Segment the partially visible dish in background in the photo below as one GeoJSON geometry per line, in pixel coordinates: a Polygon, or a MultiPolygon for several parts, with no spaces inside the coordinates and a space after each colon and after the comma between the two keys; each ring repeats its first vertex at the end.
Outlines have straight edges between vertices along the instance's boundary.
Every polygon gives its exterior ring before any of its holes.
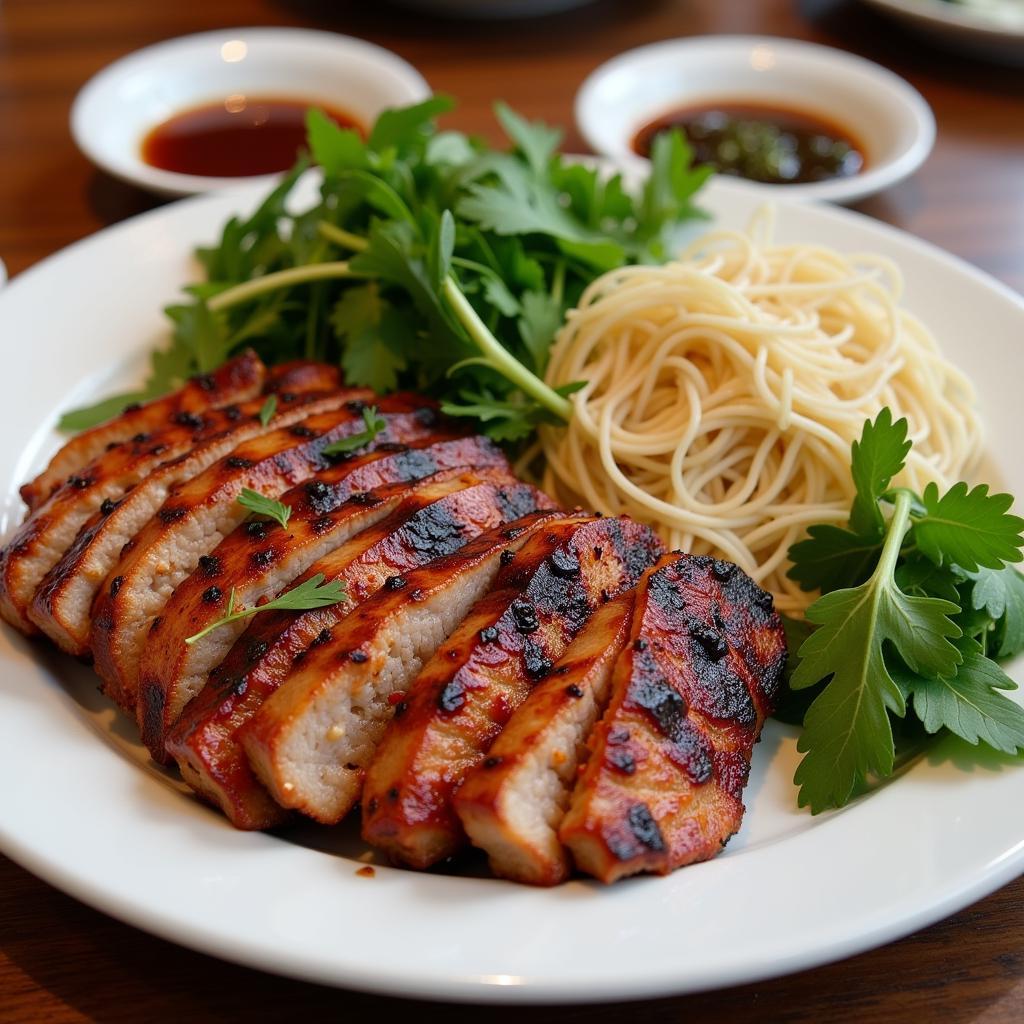
{"type": "Polygon", "coordinates": [[[271,182],[273,175],[253,176],[190,174],[153,166],[143,158],[142,141],[150,130],[181,112],[205,104],[225,102],[229,97],[273,96],[291,97],[326,108],[343,111],[361,125],[370,124],[383,109],[407,105],[429,95],[429,87],[417,70],[392,52],[364,41],[334,33],[299,29],[257,28],[230,28],[169,40],[136,52],[103,69],[81,89],[71,110],[71,128],[76,144],[91,161],[117,178],[161,195],[178,196],[238,186],[242,180],[271,182]]]}
{"type": "MultiPolygon", "coordinates": [[[[588,77],[577,94],[575,106],[577,127],[595,152],[630,166],[644,163],[633,147],[636,134],[668,111],[738,102],[797,111],[816,120],[840,126],[862,147],[864,165],[855,173],[826,180],[784,184],[786,197],[851,202],[888,187],[913,173],[929,155],[935,138],[934,116],[922,96],[902,79],[878,65],[842,51],[803,42],[768,37],[722,36],[670,40],[629,51],[602,65],[588,77]]],[[[750,187],[778,196],[778,185],[754,183],[750,187]]]]}
{"type": "Polygon", "coordinates": [[[1024,5],[1017,0],[978,0],[959,2],[952,0],[865,0],[871,5],[900,20],[942,45],[986,59],[1013,64],[1024,63],[1024,5]]]}

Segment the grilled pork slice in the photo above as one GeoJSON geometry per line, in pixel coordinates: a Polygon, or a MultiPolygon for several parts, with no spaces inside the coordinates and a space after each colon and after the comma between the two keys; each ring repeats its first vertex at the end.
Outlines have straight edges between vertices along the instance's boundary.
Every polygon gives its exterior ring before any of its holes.
{"type": "MultiPolygon", "coordinates": [[[[250,513],[236,500],[245,487],[272,498],[330,465],[321,451],[335,441],[363,432],[362,402],[353,401],[343,410],[314,416],[297,425],[247,441],[192,480],[176,488],[152,520],[128,544],[122,557],[102,586],[93,607],[92,647],[97,671],[105,681],[107,693],[127,709],[135,708],[138,662],[149,628],[178,584],[195,569],[201,556],[206,555],[250,513]]],[[[379,403],[386,427],[369,444],[406,441],[428,436],[436,420],[436,410],[419,399],[393,395],[379,403]]],[[[159,715],[163,709],[152,708],[149,713],[159,715]]]]}
{"type": "Polygon", "coordinates": [[[677,554],[665,557],[638,588],[631,641],[615,666],[610,706],[589,739],[590,757],[558,833],[581,869],[607,883],[642,870],[664,874],[689,863],[713,857],[740,826],[752,748],[775,701],[784,666],[786,647],[781,623],[769,596],[731,563],[677,554]]]}
{"type": "Polygon", "coordinates": [[[28,516],[0,557],[0,611],[10,623],[28,633],[36,631],[26,613],[37,587],[66,551],[88,519],[102,508],[107,508],[163,463],[221,435],[233,426],[227,410],[212,409],[202,413],[178,413],[174,423],[153,434],[141,434],[101,455],[70,478],[28,516]]]}
{"type": "Polygon", "coordinates": [[[590,519],[573,516],[535,534],[501,572],[491,593],[483,598],[412,683],[403,713],[395,718],[367,770],[363,796],[363,838],[387,851],[394,860],[422,869],[452,854],[466,841],[451,799],[469,771],[483,761],[491,744],[539,679],[545,677],[600,604],[633,587],[642,573],[659,555],[662,547],[650,529],[626,518],[590,519]]]}
{"type": "MultiPolygon", "coordinates": [[[[183,706],[176,693],[195,694],[246,626],[243,621],[222,626],[194,644],[186,646],[184,639],[200,632],[223,616],[222,601],[209,601],[209,587],[215,584],[223,594],[231,587],[236,607],[250,606],[277,593],[318,558],[344,542],[357,529],[364,529],[391,513],[413,482],[445,469],[461,467],[493,468],[510,480],[512,470],[500,449],[483,437],[439,438],[419,448],[394,444],[348,460],[317,475],[315,479],[283,493],[278,500],[292,510],[286,529],[276,522],[261,523],[255,536],[251,526],[238,526],[175,591],[152,634],[155,643],[147,645],[140,668],[143,689],[159,688],[164,692],[165,721],[174,721],[183,706]]],[[[154,756],[160,757],[160,745],[154,736],[154,756]]]]}
{"type": "Polygon", "coordinates": [[[577,779],[587,736],[607,704],[613,667],[629,636],[634,596],[633,590],[600,607],[546,680],[542,681],[513,715],[488,752],[482,764],[471,770],[455,796],[455,808],[472,843],[487,852],[491,866],[496,875],[529,884],[551,886],[566,880],[571,871],[571,861],[556,834],[577,779]]]}
{"type": "MultiPolygon", "coordinates": [[[[316,479],[303,487],[301,496],[290,492],[297,505],[301,500],[305,515],[292,513],[286,529],[268,530],[265,539],[250,536],[246,529],[237,529],[209,555],[204,557],[196,571],[177,588],[152,629],[140,663],[140,698],[146,707],[162,707],[161,719],[148,714],[143,739],[157,760],[163,760],[166,729],[176,721],[186,703],[193,698],[245,628],[245,621],[226,622],[191,645],[184,640],[208,628],[224,615],[224,589],[230,588],[236,608],[249,607],[274,596],[318,559],[393,512],[411,488],[407,481],[393,483],[374,491],[360,491],[352,504],[331,515],[318,512],[322,482],[316,479]],[[211,586],[215,586],[220,597],[211,601],[211,586]]],[[[515,482],[507,465],[493,470],[481,469],[473,483],[487,477],[510,484],[515,482]]],[[[469,485],[452,470],[448,479],[436,483],[440,493],[469,485]]]]}
{"type": "Polygon", "coordinates": [[[365,767],[390,718],[418,672],[492,584],[503,558],[509,558],[535,533],[562,513],[538,512],[479,535],[455,553],[403,574],[398,581],[381,589],[338,624],[330,641],[309,652],[284,684],[269,697],[239,734],[251,766],[281,806],[296,809],[330,824],[342,819],[358,800],[365,767]]]}
{"type": "Polygon", "coordinates": [[[166,427],[183,414],[202,413],[210,408],[246,400],[259,394],[264,384],[266,368],[254,352],[247,351],[223,365],[214,373],[193,378],[177,391],[143,405],[129,406],[123,413],[100,425],[82,432],[72,438],[53,456],[48,465],[36,478],[20,487],[21,496],[31,511],[43,502],[72,475],[111,447],[124,442],[141,433],[149,434],[166,427]]]}
{"type": "Polygon", "coordinates": [[[41,580],[27,609],[27,618],[67,652],[82,657],[89,651],[92,605],[99,588],[119,559],[123,546],[142,529],[169,496],[172,488],[194,477],[248,439],[294,424],[310,415],[337,409],[352,395],[351,390],[325,393],[317,391],[309,394],[289,391],[279,395],[276,411],[265,427],[260,415],[265,400],[261,398],[204,415],[205,429],[196,435],[194,446],[168,461],[163,462],[116,500],[106,497],[41,580]]]}
{"type": "Polygon", "coordinates": [[[184,777],[199,793],[222,808],[237,828],[267,828],[282,821],[286,813],[274,802],[252,772],[238,738],[239,730],[288,676],[294,663],[306,657],[309,650],[332,639],[334,630],[355,605],[370,597],[383,585],[401,589],[403,574],[454,552],[483,532],[550,503],[544,495],[525,484],[470,483],[479,473],[462,471],[454,481],[448,472],[426,481],[388,519],[357,537],[312,566],[306,575],[318,572],[344,583],[349,600],[336,606],[299,613],[271,612],[257,617],[171,731],[166,749],[177,758],[184,777]]]}

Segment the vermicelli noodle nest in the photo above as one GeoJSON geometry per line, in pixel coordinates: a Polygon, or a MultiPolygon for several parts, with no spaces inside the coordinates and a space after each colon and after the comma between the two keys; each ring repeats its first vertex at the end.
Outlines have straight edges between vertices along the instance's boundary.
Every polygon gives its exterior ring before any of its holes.
{"type": "Polygon", "coordinates": [[[962,477],[980,453],[981,430],[972,383],[944,358],[931,332],[898,305],[902,284],[898,269],[881,255],[844,255],[819,245],[777,245],[770,240],[771,216],[765,212],[747,233],[716,230],[665,266],[624,266],[592,282],[557,337],[546,378],[554,386],[585,379],[587,385],[573,396],[574,414],[569,426],[541,428],[546,465],[544,486],[562,501],[633,516],[654,526],[670,547],[727,557],[775,594],[779,610],[798,614],[813,598],[786,577],[788,548],[815,522],[846,522],[854,489],[850,471],[850,445],[883,406],[908,419],[913,448],[900,482],[919,489],[932,480],[944,488],[962,477]]]}

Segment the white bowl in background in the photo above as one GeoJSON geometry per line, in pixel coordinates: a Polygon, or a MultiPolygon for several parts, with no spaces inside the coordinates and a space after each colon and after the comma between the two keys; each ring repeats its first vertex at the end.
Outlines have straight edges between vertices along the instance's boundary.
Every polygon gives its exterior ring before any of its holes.
{"type": "Polygon", "coordinates": [[[749,101],[802,111],[847,128],[866,151],[866,168],[855,175],[818,182],[779,185],[747,182],[748,187],[789,199],[813,199],[849,203],[887,187],[915,172],[930,153],[935,137],[935,118],[923,97],[902,78],[874,63],[839,50],[804,42],[770,37],[734,36],[706,36],[664,41],[625,52],[597,68],[584,82],[576,96],[575,113],[579,130],[593,150],[621,164],[647,163],[631,147],[638,130],[676,109],[714,100],[740,102],[749,101]]]}
{"type": "Polygon", "coordinates": [[[184,174],[156,168],[142,161],[141,140],[153,128],[179,112],[238,93],[284,99],[297,98],[340,108],[367,126],[385,109],[417,102],[431,95],[429,85],[416,69],[390,51],[359,39],[329,32],[274,28],[230,28],[172,39],[132,53],[101,70],[80,90],[71,109],[71,130],[76,143],[88,158],[111,175],[159,194],[176,196],[240,186],[262,179],[269,183],[279,176],[215,177],[184,174]]]}

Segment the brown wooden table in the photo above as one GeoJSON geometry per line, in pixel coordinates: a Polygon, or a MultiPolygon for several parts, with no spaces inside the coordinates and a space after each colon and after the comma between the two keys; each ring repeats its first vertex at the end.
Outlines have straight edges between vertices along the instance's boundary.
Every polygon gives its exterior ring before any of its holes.
{"type": "MultiPolygon", "coordinates": [[[[462,98],[453,126],[493,135],[489,104],[502,96],[527,115],[567,126],[565,148],[579,151],[583,143],[570,123],[572,95],[585,74],[619,50],[660,38],[709,32],[752,32],[808,38],[849,49],[886,64],[917,86],[936,110],[939,132],[935,153],[916,177],[863,204],[862,210],[939,244],[1024,291],[1024,71],[990,66],[934,48],[852,0],[600,0],[581,12],[519,23],[455,23],[406,13],[379,0],[371,4],[329,0],[177,0],[171,3],[126,0],[0,0],[0,253],[13,275],[79,237],[154,205],[152,198],[95,172],[71,143],[66,120],[74,93],[94,71],[133,49],[175,35],[231,25],[282,24],[336,29],[377,41],[418,65],[434,87],[462,98]]],[[[418,1020],[455,1022],[480,1018],[481,1009],[407,1003],[319,988],[239,968],[164,943],[89,910],[0,857],[0,1021],[111,1021],[324,1019],[327,1015],[387,1020],[399,1012],[418,1020]]],[[[978,1024],[1024,1021],[1024,880],[1019,880],[975,906],[911,938],[848,961],[764,984],[633,1006],[484,1011],[488,1020],[730,1020],[743,1021],[920,1020],[927,1014],[978,1024]]],[[[0,338],[0,345],[26,343],[26,339],[0,338]]]]}

